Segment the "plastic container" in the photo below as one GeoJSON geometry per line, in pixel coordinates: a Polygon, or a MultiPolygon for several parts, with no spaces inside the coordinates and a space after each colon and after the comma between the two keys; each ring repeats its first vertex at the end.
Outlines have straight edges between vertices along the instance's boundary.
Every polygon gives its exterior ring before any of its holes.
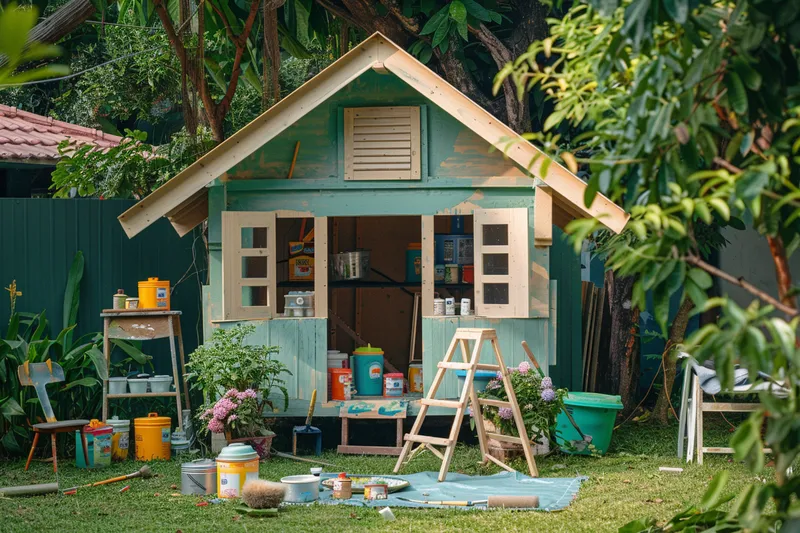
{"type": "Polygon", "coordinates": [[[314,317],[314,291],[291,291],[284,296],[285,300],[284,305],[284,316],[289,317],[314,317]]]}
{"type": "Polygon", "coordinates": [[[156,393],[165,393],[169,392],[173,381],[173,377],[168,375],[157,375],[148,379],[149,386],[151,392],[156,393]]]}
{"type": "MultiPolygon", "coordinates": [[[[564,400],[565,408],[569,412],[580,429],[586,435],[592,437],[592,444],[595,452],[605,454],[610,444],[617,413],[623,408],[620,396],[615,396],[595,393],[579,392],[570,392],[564,400]]],[[[565,413],[561,412],[557,418],[557,426],[556,439],[564,452],[569,453],[587,455],[591,454],[593,450],[587,448],[580,451],[572,451],[566,446],[567,442],[582,439],[565,413]]]]}
{"type": "Polygon", "coordinates": [[[312,475],[294,475],[281,478],[281,482],[285,487],[284,502],[293,503],[306,503],[315,501],[319,499],[319,490],[320,478],[312,475]]]}
{"type": "MultiPolygon", "coordinates": [[[[109,466],[111,462],[112,448],[112,438],[113,428],[109,425],[103,424],[94,418],[89,425],[84,426],[84,431],[86,435],[88,450],[87,448],[89,462],[88,468],[103,468],[109,466]]],[[[76,431],[76,466],[79,468],[87,468],[82,450],[82,442],[80,431],[76,431]]]]}
{"type": "Polygon", "coordinates": [[[169,460],[171,456],[171,419],[168,417],[162,417],[153,412],[146,417],[134,418],[135,444],[135,458],[139,461],[147,461],[156,459],[165,460],[169,460]]]}
{"type": "MultiPolygon", "coordinates": [[[[473,382],[474,386],[476,392],[483,392],[485,389],[489,381],[493,379],[497,376],[496,372],[481,370],[476,370],[473,382]]],[[[466,378],[467,370],[456,370],[456,374],[458,382],[458,393],[460,397],[466,378]]]]}
{"type": "Polygon", "coordinates": [[[142,281],[138,282],[139,308],[144,309],[149,309],[170,310],[170,282],[166,280],[160,280],[156,277],[149,277],[147,281],[142,281]]]}
{"type": "Polygon", "coordinates": [[[216,462],[210,459],[199,459],[181,465],[181,494],[186,495],[207,495],[215,493],[217,489],[217,467],[216,462]]]}
{"type": "Polygon", "coordinates": [[[386,397],[401,397],[403,393],[404,374],[400,373],[386,373],[384,376],[384,388],[383,395],[386,397]]]}
{"type": "MultiPolygon", "coordinates": [[[[339,350],[327,350],[327,369],[336,368],[349,368],[349,355],[338,351],[339,350]]],[[[327,373],[329,399],[331,398],[332,384],[332,374],[327,373]]]]}
{"type": "Polygon", "coordinates": [[[107,424],[112,427],[113,431],[112,435],[111,452],[111,457],[112,461],[123,461],[127,459],[128,455],[130,439],[130,420],[122,420],[115,416],[107,420],[107,424]]]}
{"type": "Polygon", "coordinates": [[[406,252],[406,282],[421,282],[421,243],[409,243],[406,252]]]}
{"type": "Polygon", "coordinates": [[[127,381],[129,389],[131,394],[142,394],[147,393],[148,388],[149,380],[148,378],[128,378],[127,381]]]}
{"type": "Polygon", "coordinates": [[[462,283],[467,284],[474,284],[474,265],[464,265],[462,268],[462,283]]]}
{"type": "Polygon", "coordinates": [[[445,276],[445,264],[436,264],[434,267],[434,282],[444,282],[445,276]]]}
{"type": "Polygon", "coordinates": [[[350,400],[352,396],[352,370],[348,368],[328,368],[328,374],[331,385],[329,389],[332,400],[350,400]]]}
{"type": "Polygon", "coordinates": [[[436,234],[434,237],[435,246],[434,253],[434,264],[454,263],[459,265],[474,264],[473,247],[473,235],[436,234]]]}
{"type": "Polygon", "coordinates": [[[445,306],[445,300],[441,298],[434,298],[434,316],[444,316],[446,311],[445,306]]]}
{"type": "Polygon", "coordinates": [[[109,389],[108,393],[113,395],[120,394],[127,394],[128,380],[126,377],[110,377],[108,381],[109,389]]]}
{"type": "Polygon", "coordinates": [[[217,493],[219,498],[240,498],[241,490],[247,481],[259,479],[259,458],[257,452],[249,445],[242,443],[234,443],[223,448],[216,460],[217,472],[217,493]]]}
{"type": "Polygon", "coordinates": [[[422,364],[413,363],[409,365],[408,377],[409,385],[409,391],[412,393],[424,393],[422,364]]]}
{"type": "Polygon", "coordinates": [[[383,378],[384,352],[380,349],[369,345],[366,347],[361,347],[355,350],[354,354],[351,358],[351,367],[353,374],[353,379],[356,395],[363,396],[381,396],[383,392],[383,378]]]}

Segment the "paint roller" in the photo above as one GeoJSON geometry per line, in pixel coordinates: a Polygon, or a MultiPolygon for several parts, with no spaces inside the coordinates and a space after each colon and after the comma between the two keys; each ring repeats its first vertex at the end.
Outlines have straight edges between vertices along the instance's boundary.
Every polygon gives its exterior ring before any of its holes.
{"type": "Polygon", "coordinates": [[[462,501],[441,501],[417,500],[402,498],[398,499],[414,503],[429,505],[452,506],[469,507],[477,505],[485,505],[489,508],[524,509],[539,508],[539,497],[526,495],[493,495],[484,500],[462,501]]]}

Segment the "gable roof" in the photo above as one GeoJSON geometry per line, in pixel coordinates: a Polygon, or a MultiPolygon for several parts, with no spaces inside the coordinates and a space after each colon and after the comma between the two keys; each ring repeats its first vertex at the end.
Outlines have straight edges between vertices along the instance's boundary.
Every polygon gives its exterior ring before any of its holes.
{"type": "Polygon", "coordinates": [[[596,218],[609,229],[619,234],[629,217],[623,210],[601,194],[597,194],[591,206],[586,207],[583,200],[586,183],[557,163],[551,161],[544,176],[541,170],[544,162],[550,159],[541,151],[380,33],[375,33],[282,100],[118,217],[129,238],[136,235],[162,216],[167,216],[180,234],[185,234],[205,219],[207,214],[200,211],[207,206],[206,186],[289,127],[369,69],[391,72],[486,141],[506,153],[509,158],[545,182],[557,205],[571,218],[596,218]]]}
{"type": "Polygon", "coordinates": [[[58,144],[68,138],[77,145],[93,145],[99,148],[108,148],[118,145],[122,138],[93,129],[56,120],[52,118],[17,109],[17,108],[0,104],[0,162],[10,162],[30,164],[54,165],[61,157],[58,151],[58,144]]]}

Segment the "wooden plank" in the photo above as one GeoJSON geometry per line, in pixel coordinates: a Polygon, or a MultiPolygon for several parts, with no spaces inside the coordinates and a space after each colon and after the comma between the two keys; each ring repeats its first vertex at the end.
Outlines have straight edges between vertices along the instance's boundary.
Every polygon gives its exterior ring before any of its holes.
{"type": "Polygon", "coordinates": [[[166,215],[175,230],[181,237],[187,234],[198,225],[208,218],[209,205],[208,196],[208,190],[203,188],[177,208],[166,215]]]}
{"type": "Polygon", "coordinates": [[[346,401],[340,406],[339,415],[340,418],[376,419],[402,419],[406,418],[407,414],[408,401],[402,400],[355,400],[353,401],[346,401]]]}
{"type": "Polygon", "coordinates": [[[515,472],[517,471],[508,466],[504,463],[490,454],[486,453],[483,458],[487,459],[495,464],[500,467],[509,472],[515,472]]]}
{"type": "Polygon", "coordinates": [[[489,399],[485,398],[481,398],[479,401],[480,405],[484,405],[496,407],[501,408],[507,408],[511,407],[510,402],[506,401],[489,399]]]}
{"type": "Polygon", "coordinates": [[[314,222],[315,239],[314,268],[315,313],[315,317],[324,318],[328,318],[328,282],[329,276],[328,255],[328,217],[315,217],[314,222]]]}
{"type": "Polygon", "coordinates": [[[388,117],[381,115],[382,116],[368,117],[359,116],[355,119],[354,123],[356,127],[367,126],[389,126],[406,125],[410,127],[411,123],[410,115],[402,117],[388,117]]]}
{"type": "Polygon", "coordinates": [[[357,134],[354,132],[352,136],[353,141],[358,142],[367,142],[400,141],[410,141],[411,137],[410,133],[397,133],[393,134],[389,133],[385,134],[357,134]]]}
{"type": "Polygon", "coordinates": [[[403,150],[403,153],[409,153],[409,149],[411,148],[411,141],[410,139],[406,141],[396,141],[376,143],[372,142],[353,142],[353,151],[363,150],[384,149],[403,150]]]}
{"type": "Polygon", "coordinates": [[[178,395],[178,392],[174,391],[169,392],[157,393],[152,392],[146,393],[136,393],[114,394],[108,394],[107,398],[111,399],[118,398],[126,398],[149,397],[174,397],[178,395]]]}
{"type": "Polygon", "coordinates": [[[410,154],[394,155],[382,155],[376,156],[372,154],[369,156],[362,156],[356,155],[354,156],[356,163],[362,165],[382,163],[402,163],[410,167],[411,162],[411,158],[410,154]]]}
{"type": "Polygon", "coordinates": [[[410,117],[412,106],[376,106],[374,107],[363,107],[355,108],[355,115],[358,119],[369,118],[405,117],[410,117]]]}
{"type": "Polygon", "coordinates": [[[599,359],[599,352],[605,300],[605,287],[597,289],[597,302],[595,308],[595,314],[593,322],[593,335],[591,352],[591,359],[592,363],[591,368],[590,391],[597,391],[597,382],[599,359]]]}
{"type": "Polygon", "coordinates": [[[422,317],[433,316],[433,304],[435,288],[434,271],[434,246],[435,242],[434,231],[434,216],[426,215],[421,217],[421,258],[422,296],[422,317]]]}
{"type": "Polygon", "coordinates": [[[446,438],[436,437],[414,434],[405,434],[404,440],[409,442],[413,442],[429,444],[441,446],[447,446],[451,443],[450,439],[446,438]]]}
{"type": "Polygon", "coordinates": [[[763,407],[762,404],[756,403],[736,403],[710,402],[704,401],[701,406],[703,412],[753,412],[763,407]]]}
{"type": "Polygon", "coordinates": [[[411,134],[411,152],[412,158],[411,175],[410,179],[415,180],[421,180],[421,137],[422,133],[421,129],[420,108],[418,107],[412,108],[411,121],[411,126],[410,130],[411,134]]]}
{"type": "Polygon", "coordinates": [[[142,341],[169,337],[170,333],[168,323],[169,315],[161,317],[154,317],[150,318],[144,317],[123,317],[111,318],[108,327],[108,339],[117,339],[142,341]]]}
{"type": "Polygon", "coordinates": [[[177,409],[177,423],[180,431],[183,431],[183,422],[181,401],[180,394],[180,377],[178,371],[177,360],[177,356],[175,344],[175,330],[172,315],[166,319],[168,325],[169,337],[170,357],[173,376],[173,382],[176,389],[175,394],[177,409]]]}
{"type": "MultiPolygon", "coordinates": [[[[402,125],[398,124],[392,125],[364,125],[356,121],[354,125],[354,133],[356,141],[360,135],[371,136],[387,134],[408,134],[407,136],[410,140],[411,127],[410,123],[402,125]]],[[[377,139],[380,140],[394,140],[392,139],[377,139]]]]}
{"type": "Polygon", "coordinates": [[[359,171],[354,171],[350,180],[356,181],[361,180],[411,180],[410,171],[396,170],[361,170],[359,171]]]}
{"type": "Polygon", "coordinates": [[[354,161],[354,174],[358,174],[359,172],[376,171],[401,170],[410,170],[411,165],[410,162],[406,163],[391,163],[387,162],[369,163],[363,163],[359,158],[354,161]]]}
{"type": "Polygon", "coordinates": [[[444,460],[444,455],[437,449],[432,445],[430,444],[424,444],[425,448],[427,449],[437,457],[441,460],[444,460]]]}
{"type": "Polygon", "coordinates": [[[339,445],[337,448],[337,452],[341,454],[368,455],[376,455],[399,456],[402,451],[402,447],[382,446],[367,446],[345,445],[339,445]]]}
{"type": "Polygon", "coordinates": [[[376,157],[380,156],[389,157],[394,157],[401,156],[410,160],[410,154],[408,149],[396,149],[386,148],[384,142],[379,146],[362,148],[353,150],[353,156],[360,159],[367,157],[376,157]]]}
{"type": "Polygon", "coordinates": [[[178,316],[182,314],[182,312],[178,310],[165,310],[161,311],[141,309],[104,309],[99,316],[103,317],[115,317],[119,316],[127,318],[142,317],[178,316]]]}
{"type": "Polygon", "coordinates": [[[424,405],[435,407],[439,407],[457,409],[464,407],[465,404],[460,401],[455,400],[451,400],[433,399],[424,398],[419,401],[424,405]]]}
{"type": "Polygon", "coordinates": [[[552,229],[553,225],[552,202],[552,196],[548,188],[537,185],[535,188],[534,205],[534,245],[537,247],[548,247],[552,245],[553,238],[552,229]]]}

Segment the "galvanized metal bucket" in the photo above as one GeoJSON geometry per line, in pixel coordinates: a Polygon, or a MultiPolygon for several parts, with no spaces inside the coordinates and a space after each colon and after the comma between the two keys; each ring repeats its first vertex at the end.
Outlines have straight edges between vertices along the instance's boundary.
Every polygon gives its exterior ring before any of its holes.
{"type": "Polygon", "coordinates": [[[217,469],[215,461],[208,459],[199,459],[194,461],[182,464],[181,469],[181,494],[186,495],[205,495],[212,494],[216,491],[217,485],[217,469]]]}

